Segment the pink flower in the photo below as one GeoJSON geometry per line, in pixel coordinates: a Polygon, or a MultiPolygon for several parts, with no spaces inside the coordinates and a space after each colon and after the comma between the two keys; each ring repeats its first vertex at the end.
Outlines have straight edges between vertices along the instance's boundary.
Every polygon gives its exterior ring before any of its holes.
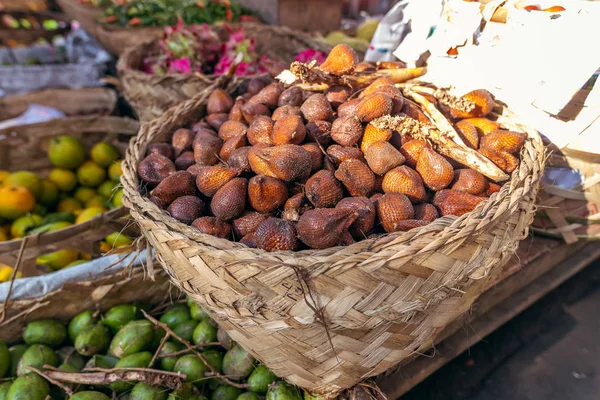
{"type": "Polygon", "coordinates": [[[171,61],[170,65],[169,72],[174,73],[179,73],[188,74],[192,73],[192,69],[191,62],[189,58],[182,58],[171,61]]]}
{"type": "Polygon", "coordinates": [[[308,63],[314,60],[315,60],[320,64],[324,62],[326,58],[326,54],[320,51],[319,51],[312,49],[307,49],[297,54],[295,61],[299,62],[308,63]]]}

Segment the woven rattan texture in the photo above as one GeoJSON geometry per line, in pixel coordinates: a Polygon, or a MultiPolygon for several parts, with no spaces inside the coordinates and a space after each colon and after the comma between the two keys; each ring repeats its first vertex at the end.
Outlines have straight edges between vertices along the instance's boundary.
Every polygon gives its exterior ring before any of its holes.
{"type": "MultiPolygon", "coordinates": [[[[166,112],[163,117],[143,126],[137,138],[131,142],[127,152],[122,180],[127,206],[173,281],[203,307],[231,336],[279,376],[306,389],[323,394],[331,394],[352,386],[364,379],[384,372],[415,352],[428,347],[441,329],[467,311],[482,290],[484,281],[507,261],[521,239],[525,238],[532,219],[539,178],[544,165],[544,147],[536,132],[524,129],[530,134],[521,155],[521,164],[501,190],[470,213],[461,217],[441,218],[423,228],[362,241],[350,246],[314,251],[268,253],[226,240],[205,235],[171,218],[139,193],[136,166],[143,157],[148,143],[166,138],[173,129],[197,119],[211,90],[166,112]]],[[[512,120],[501,116],[506,123],[512,120]]]]}

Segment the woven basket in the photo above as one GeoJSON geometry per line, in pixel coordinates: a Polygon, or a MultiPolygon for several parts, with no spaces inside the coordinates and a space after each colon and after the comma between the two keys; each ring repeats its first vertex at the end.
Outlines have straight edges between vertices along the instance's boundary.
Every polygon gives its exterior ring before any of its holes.
{"type": "Polygon", "coordinates": [[[277,375],[312,392],[331,395],[390,369],[409,356],[430,346],[434,338],[443,328],[466,312],[483,290],[487,279],[498,271],[516,250],[519,241],[527,236],[544,161],[544,147],[537,132],[510,122],[514,116],[501,105],[499,120],[512,129],[521,129],[529,135],[521,154],[521,164],[501,190],[471,212],[460,217],[443,217],[425,227],[364,240],[350,246],[327,249],[269,253],[234,242],[209,236],[168,216],[148,199],[140,195],[136,169],[149,143],[166,139],[174,129],[198,120],[209,95],[209,90],[167,111],[161,118],[144,125],[127,150],[122,179],[125,203],[175,285],[181,288],[203,307],[231,336],[277,375]]]}
{"type": "MultiPolygon", "coordinates": [[[[195,74],[171,74],[164,76],[156,76],[150,75],[140,70],[145,55],[156,46],[156,42],[152,41],[130,48],[122,54],[117,65],[118,73],[122,83],[125,97],[136,111],[141,121],[149,121],[160,116],[169,108],[184,101],[189,99],[208,86],[215,80],[216,76],[212,75],[207,76],[195,74]]],[[[283,27],[266,25],[255,23],[243,23],[244,28],[248,36],[256,39],[256,49],[258,54],[274,60],[280,60],[290,64],[300,51],[310,48],[328,53],[332,49],[330,45],[314,39],[310,35],[283,27]]],[[[225,38],[226,34],[224,29],[214,28],[225,38]]]]}
{"type": "Polygon", "coordinates": [[[48,3],[44,0],[0,0],[0,9],[10,11],[37,11],[35,12],[46,11],[48,8],[48,3]]]}
{"type": "MultiPolygon", "coordinates": [[[[88,151],[98,142],[105,141],[114,145],[124,153],[129,138],[137,132],[138,123],[130,119],[115,117],[99,117],[77,117],[51,120],[47,122],[0,130],[0,169],[12,171],[29,170],[43,177],[53,167],[47,157],[47,148],[49,140],[53,137],[61,135],[70,135],[79,139],[88,151]]],[[[128,220],[123,218],[128,212],[123,206],[102,214],[86,222],[60,230],[0,243],[0,262],[14,267],[20,258],[20,270],[24,276],[39,275],[41,271],[37,270],[35,262],[37,256],[61,249],[70,249],[96,256],[100,255],[99,242],[110,233],[123,230],[128,220]]]]}
{"type": "Polygon", "coordinates": [[[5,15],[10,16],[16,19],[26,18],[32,18],[41,25],[43,21],[51,19],[57,21],[61,25],[57,30],[33,29],[18,28],[16,29],[0,27],[0,45],[12,47],[16,44],[21,45],[29,45],[36,42],[39,39],[43,38],[49,41],[56,36],[65,35],[71,30],[70,21],[64,15],[60,14],[46,12],[40,13],[35,13],[28,11],[5,11],[0,13],[0,19],[5,15]]]}

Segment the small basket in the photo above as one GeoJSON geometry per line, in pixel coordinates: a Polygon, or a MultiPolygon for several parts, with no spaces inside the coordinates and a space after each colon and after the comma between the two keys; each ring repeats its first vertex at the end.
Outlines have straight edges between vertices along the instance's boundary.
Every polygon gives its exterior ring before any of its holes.
{"type": "Polygon", "coordinates": [[[70,21],[63,14],[49,13],[36,13],[24,11],[0,11],[0,17],[9,16],[18,20],[25,19],[32,21],[32,25],[38,25],[31,28],[33,29],[17,28],[9,28],[4,26],[0,26],[0,46],[14,47],[14,44],[25,46],[32,44],[42,38],[50,41],[57,36],[65,36],[71,29],[70,21]],[[45,20],[55,20],[59,23],[59,27],[54,30],[46,30],[41,27],[45,20]]]}

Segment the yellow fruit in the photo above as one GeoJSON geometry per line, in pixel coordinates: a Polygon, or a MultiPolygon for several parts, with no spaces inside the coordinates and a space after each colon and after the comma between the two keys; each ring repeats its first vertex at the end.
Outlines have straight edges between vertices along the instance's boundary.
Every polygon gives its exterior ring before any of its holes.
{"type": "Polygon", "coordinates": [[[65,169],[60,169],[56,168],[51,171],[48,177],[49,180],[57,186],[60,191],[65,192],[69,192],[73,190],[77,184],[77,179],[76,175],[72,171],[65,169]]]}
{"type": "Polygon", "coordinates": [[[380,22],[380,20],[373,18],[369,18],[358,27],[356,33],[356,37],[362,39],[366,40],[370,42],[371,41],[380,22]]]}
{"type": "Polygon", "coordinates": [[[41,265],[46,266],[54,270],[61,269],[71,263],[79,259],[79,254],[77,251],[65,249],[46,254],[40,256],[36,259],[36,263],[41,265]]]}
{"type": "Polygon", "coordinates": [[[73,225],[72,223],[65,221],[57,221],[59,222],[55,222],[44,225],[44,227],[46,230],[46,232],[51,232],[56,231],[67,228],[73,225]]]}
{"type": "Polygon", "coordinates": [[[3,186],[21,186],[26,188],[30,190],[36,198],[40,197],[43,191],[43,187],[42,180],[38,176],[31,172],[27,171],[18,171],[12,173],[7,177],[3,180],[3,186]]]}
{"type": "Polygon", "coordinates": [[[325,38],[325,40],[330,44],[335,46],[336,45],[341,43],[346,39],[349,37],[344,33],[340,31],[331,31],[325,38]]]}
{"type": "Polygon", "coordinates": [[[80,202],[73,198],[65,198],[58,203],[57,210],[59,212],[75,212],[75,211],[83,209],[83,205],[80,202]]]}
{"type": "Polygon", "coordinates": [[[80,187],[75,190],[75,191],[73,195],[74,198],[83,204],[85,204],[97,195],[97,193],[95,189],[84,187],[80,187]]]}
{"type": "Polygon", "coordinates": [[[123,172],[122,173],[122,168],[121,166],[122,160],[117,160],[110,165],[108,169],[108,173],[110,180],[111,180],[115,182],[120,182],[120,178],[123,172]]]}
{"type": "Polygon", "coordinates": [[[48,179],[44,179],[42,182],[43,187],[42,194],[39,198],[39,203],[47,207],[51,207],[57,204],[59,200],[59,190],[57,185],[48,179]]]}
{"type": "Polygon", "coordinates": [[[80,256],[82,260],[86,261],[90,261],[92,258],[90,254],[85,253],[81,253],[80,256]]]}
{"type": "Polygon", "coordinates": [[[7,241],[9,240],[7,233],[3,230],[0,230],[0,242],[7,241]]]}
{"type": "Polygon", "coordinates": [[[130,238],[119,232],[115,232],[109,235],[104,239],[106,243],[108,243],[111,247],[116,248],[129,245],[133,242],[130,238]]]}
{"type": "Polygon", "coordinates": [[[98,194],[108,199],[112,198],[113,194],[114,194],[114,190],[118,184],[112,181],[108,180],[103,183],[99,186],[97,190],[98,194]]]}
{"type": "Polygon", "coordinates": [[[106,242],[102,241],[100,244],[100,252],[103,253],[107,253],[112,250],[112,249],[111,245],[106,242]]]}
{"type": "Polygon", "coordinates": [[[75,222],[76,224],[80,224],[86,222],[95,217],[101,214],[106,211],[104,208],[95,207],[93,208],[87,208],[80,213],[77,218],[75,222]]]}
{"type": "Polygon", "coordinates": [[[106,210],[110,207],[110,201],[106,198],[105,197],[100,195],[96,195],[85,203],[85,207],[88,208],[102,208],[106,210]]]}
{"type": "MultiPolygon", "coordinates": [[[[0,282],[6,282],[10,281],[13,272],[13,268],[5,264],[0,264],[0,282]]],[[[20,278],[22,277],[22,273],[17,271],[16,278],[20,278]]]]}
{"type": "Polygon", "coordinates": [[[49,145],[48,156],[53,165],[59,168],[70,169],[74,169],[80,166],[85,161],[85,149],[79,140],[65,135],[52,138],[49,145]]]}
{"type": "Polygon", "coordinates": [[[77,176],[79,183],[84,186],[91,187],[96,187],[105,181],[106,177],[106,171],[100,166],[92,161],[85,161],[77,170],[77,176]]]}
{"type": "Polygon", "coordinates": [[[76,260],[66,265],[64,268],[69,268],[78,265],[83,264],[88,262],[89,261],[82,259],[78,259],[80,260],[76,260]]]}
{"type": "Polygon", "coordinates": [[[97,143],[92,149],[90,153],[91,159],[97,164],[102,167],[106,168],[110,166],[114,161],[118,160],[120,156],[118,151],[113,145],[106,143],[97,143]]]}
{"type": "Polygon", "coordinates": [[[112,199],[112,205],[116,208],[120,207],[123,205],[122,201],[123,193],[123,189],[118,189],[112,199]]]}
{"type": "Polygon", "coordinates": [[[19,186],[5,186],[0,188],[0,218],[12,220],[19,218],[32,210],[35,206],[35,198],[31,191],[25,187],[19,186]]]}
{"type": "Polygon", "coordinates": [[[42,218],[40,215],[34,214],[26,215],[15,220],[11,226],[11,230],[10,231],[13,238],[21,238],[27,235],[28,231],[40,225],[42,218]]]}
{"type": "Polygon", "coordinates": [[[5,170],[0,170],[0,185],[10,174],[10,172],[5,170]]]}

